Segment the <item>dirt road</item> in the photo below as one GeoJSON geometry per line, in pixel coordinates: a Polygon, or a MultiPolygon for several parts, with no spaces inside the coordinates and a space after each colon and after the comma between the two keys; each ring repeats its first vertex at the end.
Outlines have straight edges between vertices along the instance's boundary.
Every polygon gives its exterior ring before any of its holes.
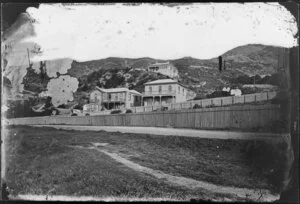
{"type": "Polygon", "coordinates": [[[187,129],[171,128],[146,127],[136,127],[114,126],[80,126],[58,125],[31,125],[38,127],[52,127],[58,129],[72,130],[89,131],[101,131],[101,130],[109,132],[133,133],[144,134],[162,135],[177,136],[193,137],[200,138],[224,139],[248,139],[246,140],[253,139],[276,139],[281,138],[282,134],[268,133],[243,132],[226,131],[226,130],[222,131],[204,130],[187,129]]]}

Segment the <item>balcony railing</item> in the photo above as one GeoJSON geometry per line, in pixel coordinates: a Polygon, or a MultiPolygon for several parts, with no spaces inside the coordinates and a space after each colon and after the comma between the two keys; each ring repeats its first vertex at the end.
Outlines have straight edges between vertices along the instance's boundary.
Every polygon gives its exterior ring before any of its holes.
{"type": "Polygon", "coordinates": [[[174,91],[166,90],[163,90],[159,91],[148,91],[141,93],[145,96],[149,96],[158,95],[174,95],[177,93],[174,91]]]}
{"type": "Polygon", "coordinates": [[[109,99],[102,99],[102,102],[125,102],[126,101],[125,98],[113,98],[109,99]]]}

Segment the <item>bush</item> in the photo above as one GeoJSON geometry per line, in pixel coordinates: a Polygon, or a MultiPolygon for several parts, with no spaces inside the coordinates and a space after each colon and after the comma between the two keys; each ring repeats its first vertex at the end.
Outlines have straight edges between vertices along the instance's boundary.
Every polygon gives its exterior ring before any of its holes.
{"type": "Polygon", "coordinates": [[[202,107],[198,104],[195,104],[193,107],[193,109],[198,109],[202,107]]]}
{"type": "Polygon", "coordinates": [[[120,110],[112,110],[110,114],[119,114],[123,111],[120,110]]]}
{"type": "Polygon", "coordinates": [[[231,96],[229,92],[223,91],[215,91],[212,93],[207,95],[207,98],[213,98],[222,97],[231,96]]]}
{"type": "Polygon", "coordinates": [[[127,109],[125,113],[132,113],[132,110],[131,109],[127,109]]]}

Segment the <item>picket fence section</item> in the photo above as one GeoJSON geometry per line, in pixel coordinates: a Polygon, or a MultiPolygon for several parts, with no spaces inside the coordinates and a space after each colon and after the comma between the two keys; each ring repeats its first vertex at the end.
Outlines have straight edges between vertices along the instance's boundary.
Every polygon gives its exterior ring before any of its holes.
{"type": "Polygon", "coordinates": [[[147,112],[123,114],[109,115],[85,116],[53,116],[29,118],[17,118],[8,120],[8,123],[12,125],[81,125],[104,126],[134,126],[157,127],[191,128],[196,129],[226,129],[230,128],[237,129],[250,129],[262,127],[269,125],[280,118],[280,106],[273,104],[258,104],[256,105],[250,104],[238,105],[224,107],[220,107],[197,109],[174,110],[168,111],[147,112]]]}
{"type": "Polygon", "coordinates": [[[198,100],[191,101],[187,102],[168,104],[152,106],[148,106],[132,107],[131,109],[133,113],[148,112],[154,111],[155,110],[160,109],[163,107],[167,107],[169,111],[170,110],[173,109],[178,110],[185,109],[189,109],[193,108],[196,104],[202,108],[209,107],[214,107],[227,106],[237,104],[242,104],[260,102],[270,100],[276,97],[277,92],[263,92],[261,93],[249,94],[238,96],[232,96],[215,98],[198,100]]]}

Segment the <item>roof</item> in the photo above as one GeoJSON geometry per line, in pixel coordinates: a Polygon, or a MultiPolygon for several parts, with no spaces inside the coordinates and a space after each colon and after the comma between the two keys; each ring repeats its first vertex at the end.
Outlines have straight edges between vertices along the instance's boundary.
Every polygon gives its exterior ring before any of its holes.
{"type": "Polygon", "coordinates": [[[171,79],[161,79],[159,80],[152,81],[150,82],[144,83],[144,85],[150,85],[165,84],[177,84],[182,85],[180,86],[187,88],[185,89],[189,89],[187,86],[182,84],[175,80],[171,79]]]}
{"type": "Polygon", "coordinates": [[[131,93],[139,95],[143,95],[135,90],[129,90],[131,93]]]}
{"type": "Polygon", "coordinates": [[[100,88],[97,86],[96,89],[100,90],[100,91],[108,93],[119,92],[131,92],[131,93],[140,95],[142,94],[134,90],[130,90],[127,88],[112,88],[108,89],[100,88]]]}
{"type": "Polygon", "coordinates": [[[159,84],[168,84],[173,83],[171,84],[175,83],[179,83],[178,82],[172,79],[159,79],[161,80],[157,80],[145,83],[144,85],[159,84]]]}
{"type": "Polygon", "coordinates": [[[128,88],[113,88],[107,89],[96,87],[97,89],[103,92],[108,92],[106,93],[113,92],[124,92],[129,91],[128,88]]]}

